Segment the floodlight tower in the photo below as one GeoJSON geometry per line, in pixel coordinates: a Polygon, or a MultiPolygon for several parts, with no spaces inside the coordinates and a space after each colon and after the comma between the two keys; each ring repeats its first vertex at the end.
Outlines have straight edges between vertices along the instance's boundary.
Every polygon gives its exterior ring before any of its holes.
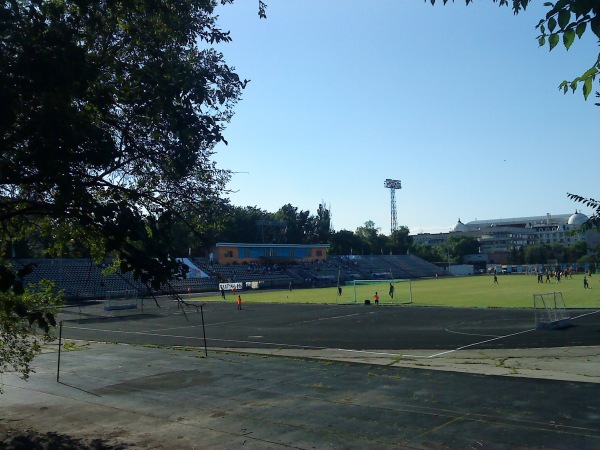
{"type": "Polygon", "coordinates": [[[384,183],[384,187],[389,188],[391,195],[391,234],[397,230],[397,217],[396,204],[395,191],[401,188],[401,184],[400,180],[386,179],[384,183]]]}

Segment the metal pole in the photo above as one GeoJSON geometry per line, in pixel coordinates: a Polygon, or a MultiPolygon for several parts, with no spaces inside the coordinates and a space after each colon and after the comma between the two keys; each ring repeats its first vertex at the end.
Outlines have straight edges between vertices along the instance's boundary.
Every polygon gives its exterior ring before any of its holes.
{"type": "Polygon", "coordinates": [[[57,374],[57,379],[56,377],[57,382],[59,382],[60,368],[61,352],[62,342],[62,334],[63,322],[62,320],[59,324],[59,342],[58,353],[57,374]]]}
{"type": "Polygon", "coordinates": [[[202,321],[202,325],[204,341],[205,352],[205,356],[208,357],[207,348],[206,338],[205,327],[203,312],[203,306],[201,303],[200,308],[202,321]]]}
{"type": "Polygon", "coordinates": [[[337,290],[335,296],[336,294],[336,304],[339,303],[339,295],[340,281],[340,277],[341,269],[338,269],[337,286],[337,290]]]}

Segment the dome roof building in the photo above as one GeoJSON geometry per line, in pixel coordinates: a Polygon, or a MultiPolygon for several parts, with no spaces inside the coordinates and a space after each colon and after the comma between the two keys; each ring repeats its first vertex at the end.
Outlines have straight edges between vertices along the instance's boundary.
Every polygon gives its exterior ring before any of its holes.
{"type": "Polygon", "coordinates": [[[467,229],[466,225],[461,222],[460,218],[459,218],[457,223],[452,227],[451,232],[466,232],[467,230],[467,229]]]}
{"type": "Polygon", "coordinates": [[[580,213],[576,211],[574,214],[569,217],[568,222],[569,225],[573,225],[580,226],[588,220],[588,217],[584,214],[580,213]]]}

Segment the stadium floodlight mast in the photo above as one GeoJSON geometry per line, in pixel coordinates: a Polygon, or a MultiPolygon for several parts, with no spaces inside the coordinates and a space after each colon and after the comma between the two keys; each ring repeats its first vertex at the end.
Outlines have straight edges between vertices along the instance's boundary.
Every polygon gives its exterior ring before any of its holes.
{"type": "Polygon", "coordinates": [[[396,204],[395,191],[401,188],[401,181],[392,179],[386,179],[384,183],[384,187],[389,188],[391,195],[391,235],[397,230],[397,215],[396,204]]]}

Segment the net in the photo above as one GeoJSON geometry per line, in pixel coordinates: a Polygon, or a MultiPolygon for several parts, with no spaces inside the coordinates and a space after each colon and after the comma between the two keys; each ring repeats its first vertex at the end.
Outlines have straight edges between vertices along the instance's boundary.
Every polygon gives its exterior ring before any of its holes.
{"type": "Polygon", "coordinates": [[[408,304],[412,303],[412,291],[410,279],[388,279],[386,280],[353,280],[347,281],[340,295],[338,295],[338,303],[343,304],[353,304],[364,303],[369,304],[374,302],[374,295],[377,293],[380,305],[391,304],[408,304]]]}
{"type": "Polygon", "coordinates": [[[534,294],[534,305],[535,325],[537,329],[558,329],[567,327],[571,325],[571,321],[569,313],[564,302],[563,297],[561,292],[550,292],[552,293],[534,294]]]}
{"type": "Polygon", "coordinates": [[[138,305],[138,291],[134,289],[127,289],[129,290],[107,291],[106,294],[106,302],[104,308],[105,311],[118,310],[133,309],[137,309],[138,305]]]}

